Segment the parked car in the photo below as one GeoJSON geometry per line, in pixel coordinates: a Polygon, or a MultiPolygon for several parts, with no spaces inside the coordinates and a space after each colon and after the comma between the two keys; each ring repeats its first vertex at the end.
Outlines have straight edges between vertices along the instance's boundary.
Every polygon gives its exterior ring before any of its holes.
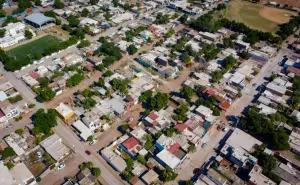
{"type": "Polygon", "coordinates": [[[88,144],[92,145],[96,144],[98,140],[96,139],[94,139],[88,144]]]}
{"type": "Polygon", "coordinates": [[[88,150],[87,150],[84,152],[88,155],[91,155],[91,152],[88,150]]]}
{"type": "Polygon", "coordinates": [[[222,129],[223,132],[227,132],[228,130],[228,128],[226,127],[222,129]]]}
{"type": "Polygon", "coordinates": [[[65,164],[63,163],[58,166],[58,170],[60,170],[64,168],[65,168],[65,164]]]}
{"type": "Polygon", "coordinates": [[[205,148],[207,145],[207,143],[203,143],[201,147],[201,148],[205,148]]]}
{"type": "Polygon", "coordinates": [[[37,154],[38,158],[42,158],[42,153],[41,152],[37,152],[37,154]]]}

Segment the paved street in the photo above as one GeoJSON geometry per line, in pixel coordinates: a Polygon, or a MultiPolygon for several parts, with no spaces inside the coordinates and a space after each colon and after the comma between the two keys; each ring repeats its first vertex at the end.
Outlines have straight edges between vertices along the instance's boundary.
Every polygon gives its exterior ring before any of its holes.
{"type": "Polygon", "coordinates": [[[255,83],[259,86],[262,85],[266,78],[271,76],[273,71],[280,71],[281,67],[277,64],[285,57],[283,56],[291,53],[291,51],[287,49],[281,49],[275,57],[270,61],[261,69],[259,73],[251,82],[242,92],[242,97],[238,99],[232,104],[230,108],[226,113],[226,115],[234,115],[239,116],[244,109],[250,104],[254,97],[258,92],[252,85],[255,83]]]}

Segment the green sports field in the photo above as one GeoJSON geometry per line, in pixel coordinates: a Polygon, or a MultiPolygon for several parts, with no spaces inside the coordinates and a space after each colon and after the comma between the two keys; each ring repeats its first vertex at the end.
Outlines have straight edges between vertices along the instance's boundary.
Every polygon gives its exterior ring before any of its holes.
{"type": "Polygon", "coordinates": [[[27,57],[25,56],[30,56],[30,57],[34,56],[35,53],[39,53],[42,54],[46,48],[55,45],[60,41],[55,38],[56,37],[49,35],[47,35],[38,39],[28,43],[15,48],[8,51],[7,52],[8,55],[17,60],[20,59],[27,57]]]}

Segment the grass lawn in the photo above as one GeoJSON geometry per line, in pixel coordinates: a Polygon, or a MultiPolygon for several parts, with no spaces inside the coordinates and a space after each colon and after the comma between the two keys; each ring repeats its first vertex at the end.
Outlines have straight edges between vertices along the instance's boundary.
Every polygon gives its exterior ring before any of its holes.
{"type": "Polygon", "coordinates": [[[294,154],[294,158],[298,160],[299,162],[300,160],[300,155],[294,154]]]}
{"type": "Polygon", "coordinates": [[[26,44],[20,46],[11,50],[7,51],[7,54],[13,58],[18,60],[19,59],[25,58],[27,56],[32,56],[36,53],[38,53],[42,54],[46,48],[47,48],[50,46],[56,45],[59,41],[54,37],[50,35],[47,35],[43,37],[26,44]]]}
{"type": "MultiPolygon", "coordinates": [[[[268,32],[272,32],[275,33],[278,29],[278,23],[270,20],[261,15],[264,10],[265,6],[258,4],[251,3],[247,1],[237,0],[233,0],[229,5],[225,11],[223,12],[223,16],[226,18],[237,21],[237,22],[241,22],[255,29],[268,32]]],[[[278,14],[277,9],[273,8],[275,9],[271,11],[274,11],[274,14],[278,14]]]]}

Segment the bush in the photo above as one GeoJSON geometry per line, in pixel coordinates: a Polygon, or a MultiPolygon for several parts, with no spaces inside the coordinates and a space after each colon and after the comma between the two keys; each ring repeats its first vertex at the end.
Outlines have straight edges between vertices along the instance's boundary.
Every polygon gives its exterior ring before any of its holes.
{"type": "Polygon", "coordinates": [[[5,148],[4,150],[0,151],[1,155],[2,155],[2,159],[4,160],[8,158],[9,157],[16,155],[15,151],[10,147],[5,148]]]}
{"type": "Polygon", "coordinates": [[[18,129],[14,132],[21,136],[24,132],[24,130],[22,129],[18,129]]]}
{"type": "Polygon", "coordinates": [[[36,177],[36,182],[41,182],[41,178],[39,176],[37,179],[36,177]]]}
{"type": "Polygon", "coordinates": [[[32,103],[27,106],[30,108],[34,108],[35,106],[36,105],[32,103]]]}
{"type": "Polygon", "coordinates": [[[23,99],[21,95],[17,95],[17,96],[12,97],[8,99],[11,104],[12,102],[12,104],[22,100],[23,99]]]}
{"type": "Polygon", "coordinates": [[[5,163],[5,165],[9,170],[13,168],[14,166],[14,164],[13,163],[9,161],[10,162],[5,163]]]}

